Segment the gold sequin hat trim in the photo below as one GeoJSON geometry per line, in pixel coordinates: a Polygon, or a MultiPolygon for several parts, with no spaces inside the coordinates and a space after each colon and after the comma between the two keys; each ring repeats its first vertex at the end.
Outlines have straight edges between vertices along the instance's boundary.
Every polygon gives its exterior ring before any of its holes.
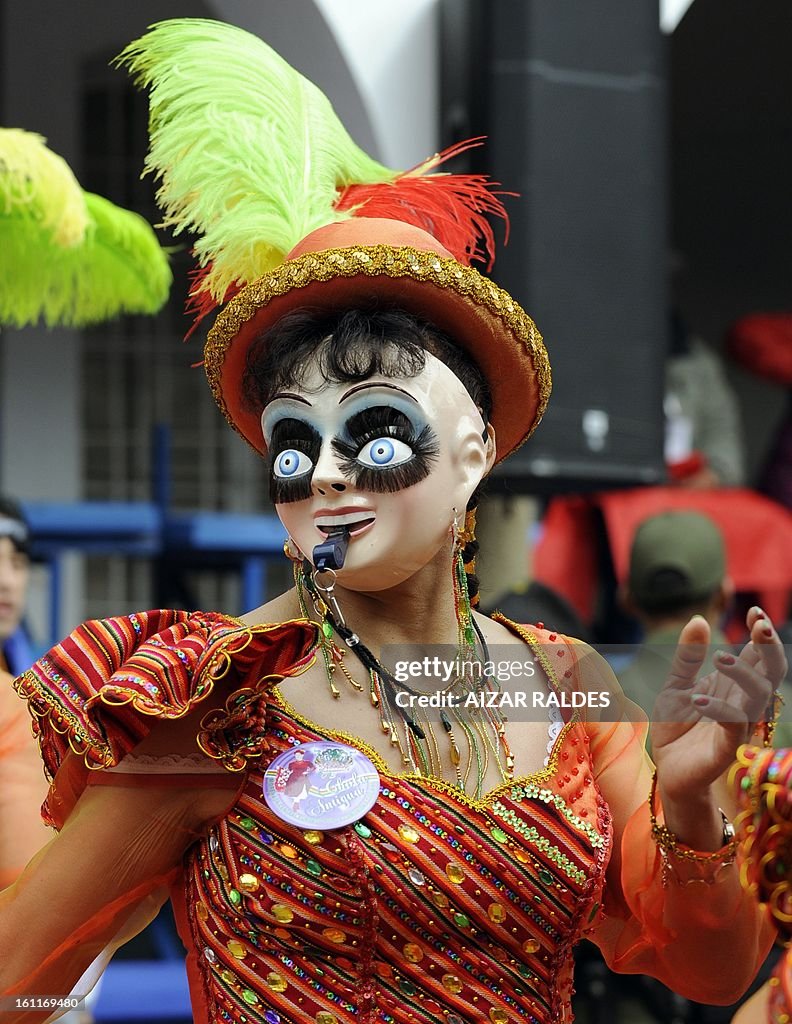
{"type": "Polygon", "coordinates": [[[530,317],[508,293],[474,270],[459,263],[428,233],[397,221],[374,218],[358,218],[320,228],[305,238],[282,264],[244,288],[223,309],[209,332],[205,348],[205,369],[212,394],[229,423],[261,455],[266,451],[260,425],[260,409],[251,409],[245,401],[242,386],[248,351],[252,343],[286,314],[300,307],[330,312],[370,303],[373,298],[381,305],[402,308],[433,323],[473,356],[490,385],[499,462],[523,443],[536,428],[545,410],[551,389],[550,363],[540,334],[530,317]]]}

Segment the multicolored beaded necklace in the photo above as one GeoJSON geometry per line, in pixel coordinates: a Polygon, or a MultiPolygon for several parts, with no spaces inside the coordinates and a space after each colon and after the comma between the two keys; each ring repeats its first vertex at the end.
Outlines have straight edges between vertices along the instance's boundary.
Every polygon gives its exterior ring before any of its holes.
{"type": "MultiPolygon", "coordinates": [[[[372,706],[378,710],[381,730],[398,749],[404,766],[412,773],[430,777],[442,777],[442,759],[431,719],[425,710],[400,706],[395,697],[401,690],[419,697],[429,694],[396,680],[392,672],[382,664],[346,622],[334,594],[334,574],[331,570],[318,574],[309,562],[294,562],[294,579],[302,616],[310,618],[306,593],[310,598],[321,625],[320,647],[330,690],[335,699],[340,699],[341,691],[334,680],[338,670],[355,690],[362,692],[365,688],[353,675],[345,663],[346,651],[339,646],[336,636],[357,656],[369,676],[369,695],[372,706]],[[329,583],[316,578],[329,576],[329,583]]],[[[453,706],[440,710],[440,721],[448,743],[457,786],[466,793],[471,774],[475,768],[474,798],[481,799],[491,754],[495,759],[502,781],[509,782],[514,778],[514,761],[505,733],[505,722],[495,700],[479,699],[466,704],[469,694],[499,693],[499,687],[484,671],[489,655],[485,638],[473,617],[461,552],[455,547],[452,564],[455,608],[458,628],[457,665],[471,668],[454,676],[440,692],[454,695],[453,706]],[[456,739],[455,724],[465,740],[465,758],[456,739]],[[480,671],[471,671],[476,664],[480,671]]]]}

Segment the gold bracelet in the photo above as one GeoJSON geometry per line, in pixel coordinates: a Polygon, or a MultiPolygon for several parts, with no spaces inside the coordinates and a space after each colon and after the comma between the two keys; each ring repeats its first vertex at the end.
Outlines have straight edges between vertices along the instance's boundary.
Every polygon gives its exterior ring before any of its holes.
{"type": "Polygon", "coordinates": [[[650,819],[652,836],[658,847],[663,860],[662,879],[664,888],[668,886],[669,876],[673,874],[677,881],[686,884],[696,881],[702,881],[708,884],[714,883],[718,872],[710,878],[699,878],[695,877],[682,881],[672,865],[671,858],[703,866],[715,863],[719,869],[733,863],[736,855],[737,845],[734,828],[720,809],[724,827],[723,844],[719,850],[708,852],[699,852],[683,844],[679,839],[666,825],[659,822],[654,809],[657,787],[657,770],[653,774],[649,798],[650,819]]]}

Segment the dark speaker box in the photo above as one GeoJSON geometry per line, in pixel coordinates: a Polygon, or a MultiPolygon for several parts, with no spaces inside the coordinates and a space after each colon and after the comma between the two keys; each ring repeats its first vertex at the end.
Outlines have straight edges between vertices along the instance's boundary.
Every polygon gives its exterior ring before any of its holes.
{"type": "Polygon", "coordinates": [[[611,0],[597,5],[584,0],[447,0],[442,8],[443,73],[442,77],[443,144],[476,135],[487,135],[486,146],[469,154],[467,169],[485,171],[520,197],[505,200],[512,220],[509,244],[500,246],[492,278],[512,293],[535,320],[546,341],[553,370],[553,393],[544,421],[530,441],[497,474],[496,486],[524,493],[557,493],[663,481],[663,376],[667,349],[665,92],[657,0],[611,0]]]}

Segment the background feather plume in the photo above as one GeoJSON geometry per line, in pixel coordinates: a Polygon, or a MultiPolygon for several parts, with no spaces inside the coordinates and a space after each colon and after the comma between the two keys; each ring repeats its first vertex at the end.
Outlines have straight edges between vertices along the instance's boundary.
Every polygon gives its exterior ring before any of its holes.
{"type": "Polygon", "coordinates": [[[318,227],[353,216],[384,217],[409,222],[430,232],[463,264],[479,258],[491,266],[494,243],[488,214],[508,219],[502,204],[486,176],[433,173],[440,163],[481,140],[459,145],[409,171],[389,169],[371,158],[352,141],[325,95],[259,38],[226,23],[200,19],[176,19],[159,23],[123,51],[116,62],[127,67],[138,84],[150,90],[150,148],[145,167],[160,182],[157,197],[167,226],[199,236],[194,248],[200,269],[193,279],[188,307],[199,319],[242,287],[277,266],[302,238],[318,227]]]}
{"type": "Polygon", "coordinates": [[[65,162],[49,150],[40,137],[17,129],[0,129],[0,324],[21,327],[42,320],[49,326],[82,326],[103,321],[122,313],[155,313],[164,305],[172,279],[168,261],[149,224],[137,214],[118,207],[104,198],[82,190],[65,162]]]}
{"type": "Polygon", "coordinates": [[[79,244],[83,240],[88,224],[88,214],[82,190],[77,180],[65,160],[47,148],[45,139],[38,134],[15,128],[0,128],[0,216],[25,220],[49,236],[56,245],[67,247],[79,244]]]}

